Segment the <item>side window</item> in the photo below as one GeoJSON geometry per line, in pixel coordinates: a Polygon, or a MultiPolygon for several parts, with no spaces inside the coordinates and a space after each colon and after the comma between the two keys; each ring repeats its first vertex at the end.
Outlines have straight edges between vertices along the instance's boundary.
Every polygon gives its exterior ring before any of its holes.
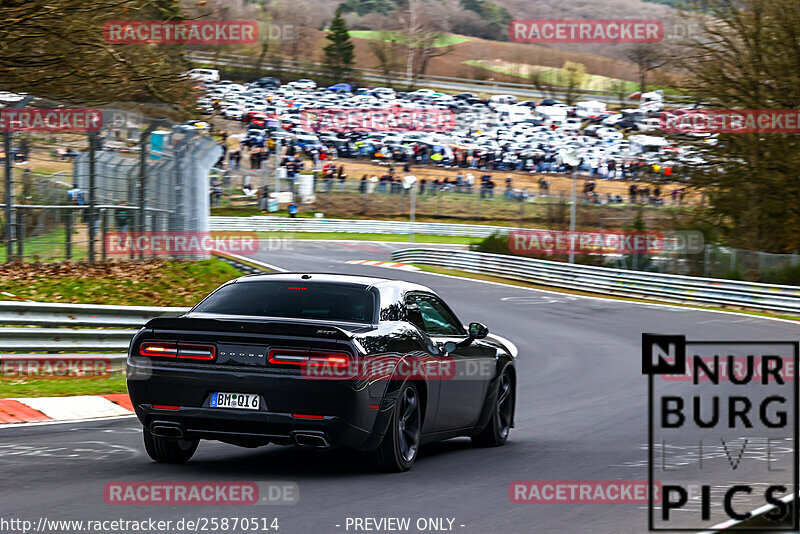
{"type": "Polygon", "coordinates": [[[456,318],[453,316],[442,302],[434,297],[425,295],[412,295],[408,300],[408,320],[423,330],[429,335],[454,336],[464,335],[463,329],[456,318]]]}

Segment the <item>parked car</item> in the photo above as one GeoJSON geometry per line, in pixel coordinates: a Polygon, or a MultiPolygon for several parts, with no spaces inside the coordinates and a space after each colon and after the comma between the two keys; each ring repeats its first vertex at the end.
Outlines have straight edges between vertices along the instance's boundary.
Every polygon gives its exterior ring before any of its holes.
{"type": "Polygon", "coordinates": [[[206,83],[215,83],[220,81],[219,71],[215,69],[198,68],[187,71],[186,76],[190,79],[200,81],[206,83]]]}
{"type": "Polygon", "coordinates": [[[281,81],[276,77],[262,77],[252,83],[259,88],[270,89],[276,89],[281,87],[281,81]]]}

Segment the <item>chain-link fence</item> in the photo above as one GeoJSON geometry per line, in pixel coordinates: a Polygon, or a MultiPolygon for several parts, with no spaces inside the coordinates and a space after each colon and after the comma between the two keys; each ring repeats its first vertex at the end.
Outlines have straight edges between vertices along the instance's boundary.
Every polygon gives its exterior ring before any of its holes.
{"type": "MultiPolygon", "coordinates": [[[[796,285],[800,282],[800,255],[796,252],[789,254],[777,254],[705,244],[697,250],[681,247],[675,250],[668,250],[653,254],[629,254],[606,257],[583,257],[578,259],[579,263],[607,266],[619,269],[632,270],[713,278],[796,285]]],[[[677,234],[667,233],[668,236],[681,235],[677,234]]]]}
{"type": "MultiPolygon", "coordinates": [[[[164,255],[194,256],[178,254],[173,250],[143,249],[135,245],[137,236],[164,233],[208,233],[210,171],[221,156],[222,150],[203,127],[175,124],[165,119],[149,119],[137,113],[120,109],[102,109],[102,130],[88,133],[56,133],[36,131],[4,131],[3,163],[5,170],[3,184],[2,261],[32,260],[37,261],[83,259],[90,261],[164,255]],[[10,161],[4,156],[11,153],[10,161]]],[[[51,102],[33,101],[32,106],[64,109],[51,102]]]]}

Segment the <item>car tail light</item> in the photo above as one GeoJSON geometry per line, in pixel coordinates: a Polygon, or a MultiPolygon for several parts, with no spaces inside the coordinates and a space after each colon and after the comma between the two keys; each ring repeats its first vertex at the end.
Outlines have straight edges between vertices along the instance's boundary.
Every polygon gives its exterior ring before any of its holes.
{"type": "Polygon", "coordinates": [[[304,366],[325,366],[331,368],[345,368],[349,367],[351,360],[351,356],[346,353],[338,352],[271,349],[268,354],[268,359],[270,363],[275,364],[295,365],[304,366]]]}
{"type": "Polygon", "coordinates": [[[309,357],[308,364],[311,365],[318,365],[336,368],[347,368],[350,364],[350,355],[345,353],[327,352],[312,352],[309,357]]]}
{"type": "Polygon", "coordinates": [[[180,408],[179,406],[167,405],[153,405],[151,406],[155,409],[168,410],[179,410],[180,408]]]}
{"type": "Polygon", "coordinates": [[[293,418],[306,419],[322,420],[325,417],[323,415],[319,415],[301,414],[293,413],[292,416],[293,418]]]}
{"type": "Polygon", "coordinates": [[[139,355],[150,357],[170,358],[203,360],[213,360],[216,355],[216,346],[209,344],[175,343],[165,342],[148,342],[146,341],[140,344],[139,355]]]}
{"type": "Polygon", "coordinates": [[[140,345],[139,354],[143,356],[154,357],[176,357],[178,352],[178,347],[176,343],[167,343],[145,342],[140,345]]]}
{"type": "Polygon", "coordinates": [[[208,360],[213,360],[215,356],[215,346],[211,345],[204,345],[188,344],[178,343],[178,358],[208,360]]]}

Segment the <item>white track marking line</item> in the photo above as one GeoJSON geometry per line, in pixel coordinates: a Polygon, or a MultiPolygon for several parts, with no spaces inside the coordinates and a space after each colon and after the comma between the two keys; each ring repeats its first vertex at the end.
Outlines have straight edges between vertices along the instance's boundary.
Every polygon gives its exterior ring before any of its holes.
{"type": "Polygon", "coordinates": [[[104,397],[91,395],[80,395],[82,396],[25,398],[17,398],[13,399],[55,420],[72,420],[96,417],[104,417],[124,415],[128,415],[132,412],[112,402],[104,397]]]}
{"type": "Polygon", "coordinates": [[[105,417],[65,420],[51,421],[45,421],[21,423],[16,423],[0,424],[0,432],[4,429],[29,427],[34,426],[38,426],[62,424],[75,423],[118,420],[119,419],[134,418],[137,416],[129,412],[125,415],[121,415],[105,417]]]}

